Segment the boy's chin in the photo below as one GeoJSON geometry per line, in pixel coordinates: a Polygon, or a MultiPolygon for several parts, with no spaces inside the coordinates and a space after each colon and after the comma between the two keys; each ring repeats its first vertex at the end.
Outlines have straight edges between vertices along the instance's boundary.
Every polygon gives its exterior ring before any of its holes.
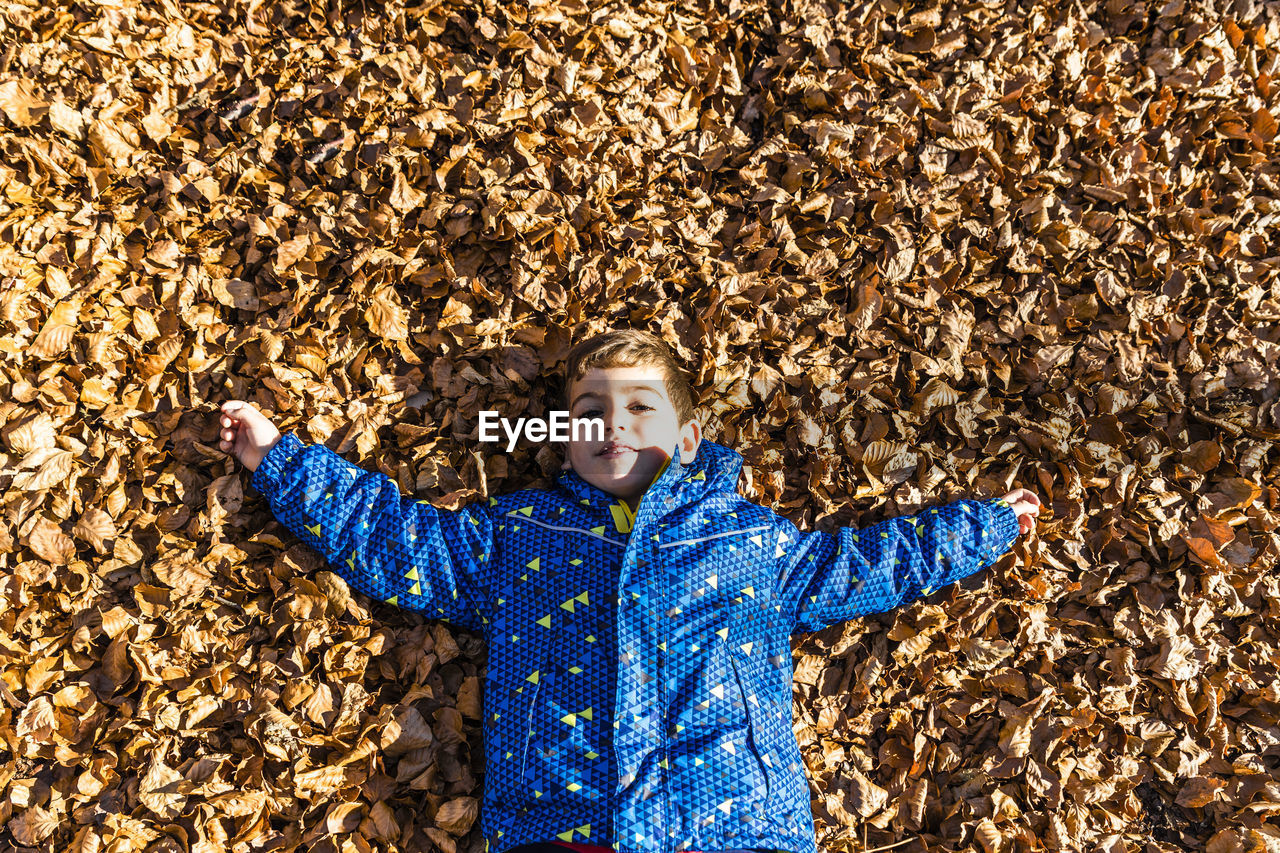
{"type": "Polygon", "coordinates": [[[621,496],[629,494],[634,491],[634,478],[626,477],[605,477],[597,475],[588,479],[594,486],[614,496],[621,496]]]}

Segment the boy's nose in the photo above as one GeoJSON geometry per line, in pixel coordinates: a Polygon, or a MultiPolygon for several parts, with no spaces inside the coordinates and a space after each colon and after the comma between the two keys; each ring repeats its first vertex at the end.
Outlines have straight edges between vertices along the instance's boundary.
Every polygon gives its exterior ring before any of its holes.
{"type": "Polygon", "coordinates": [[[629,421],[624,418],[608,418],[605,423],[605,429],[606,437],[614,433],[629,434],[629,421]]]}
{"type": "Polygon", "coordinates": [[[616,430],[622,429],[625,425],[625,418],[615,414],[609,414],[604,419],[604,426],[606,435],[616,430]]]}

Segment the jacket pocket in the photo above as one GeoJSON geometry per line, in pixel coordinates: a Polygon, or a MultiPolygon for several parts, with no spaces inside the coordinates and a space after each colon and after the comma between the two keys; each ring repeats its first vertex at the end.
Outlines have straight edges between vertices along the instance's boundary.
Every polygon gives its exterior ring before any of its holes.
{"type": "Polygon", "coordinates": [[[541,667],[539,673],[539,680],[535,683],[528,684],[523,692],[509,694],[522,698],[512,700],[509,710],[511,717],[510,722],[503,730],[496,744],[502,752],[497,756],[498,761],[491,764],[496,778],[485,780],[492,789],[495,801],[504,805],[517,805],[527,800],[530,753],[536,732],[539,699],[548,693],[544,688],[551,676],[549,668],[541,667]]]}
{"type": "Polygon", "coordinates": [[[773,769],[766,753],[760,749],[756,736],[762,732],[763,716],[762,709],[749,698],[757,693],[749,689],[751,684],[742,671],[745,662],[739,660],[739,650],[731,648],[728,652],[730,664],[738,689],[739,695],[746,709],[748,720],[748,725],[745,739],[748,752],[756,769],[755,774],[748,768],[749,779],[742,780],[755,789],[748,797],[748,801],[754,805],[754,810],[763,816],[771,800],[773,781],[773,769]]]}
{"type": "Polygon", "coordinates": [[[548,667],[540,670],[538,683],[530,699],[524,723],[524,734],[520,757],[520,772],[518,776],[518,796],[523,800],[527,797],[532,771],[530,766],[531,752],[536,741],[547,734],[539,729],[544,726],[543,719],[546,715],[542,713],[546,698],[550,693],[549,685],[555,669],[548,667]],[[538,702],[543,698],[543,703],[538,702]]]}

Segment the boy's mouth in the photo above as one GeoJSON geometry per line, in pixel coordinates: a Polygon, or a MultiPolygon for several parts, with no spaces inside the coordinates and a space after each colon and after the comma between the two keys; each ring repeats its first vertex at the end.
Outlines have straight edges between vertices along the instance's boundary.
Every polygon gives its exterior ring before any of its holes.
{"type": "Polygon", "coordinates": [[[615,442],[610,442],[603,447],[596,455],[605,458],[617,458],[625,453],[630,452],[634,453],[636,451],[629,446],[615,442]]]}

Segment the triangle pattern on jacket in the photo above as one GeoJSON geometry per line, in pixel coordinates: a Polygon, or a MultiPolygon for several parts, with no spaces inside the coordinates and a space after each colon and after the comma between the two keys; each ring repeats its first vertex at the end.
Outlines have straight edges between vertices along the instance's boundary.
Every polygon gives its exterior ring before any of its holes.
{"type": "Polygon", "coordinates": [[[262,461],[251,480],[283,524],[323,555],[355,591],[482,635],[489,649],[482,709],[485,773],[479,825],[489,851],[554,840],[612,847],[622,853],[673,853],[755,848],[817,853],[807,779],[792,726],[791,635],[900,606],[989,565],[1006,552],[1017,534],[1017,519],[1004,502],[962,500],[859,530],[807,531],[736,492],[743,459],[735,450],[703,438],[691,464],[680,463],[678,445],[632,514],[625,504],[567,469],[550,489],[523,489],[447,511],[401,494],[394,481],[286,432],[262,461]]]}

